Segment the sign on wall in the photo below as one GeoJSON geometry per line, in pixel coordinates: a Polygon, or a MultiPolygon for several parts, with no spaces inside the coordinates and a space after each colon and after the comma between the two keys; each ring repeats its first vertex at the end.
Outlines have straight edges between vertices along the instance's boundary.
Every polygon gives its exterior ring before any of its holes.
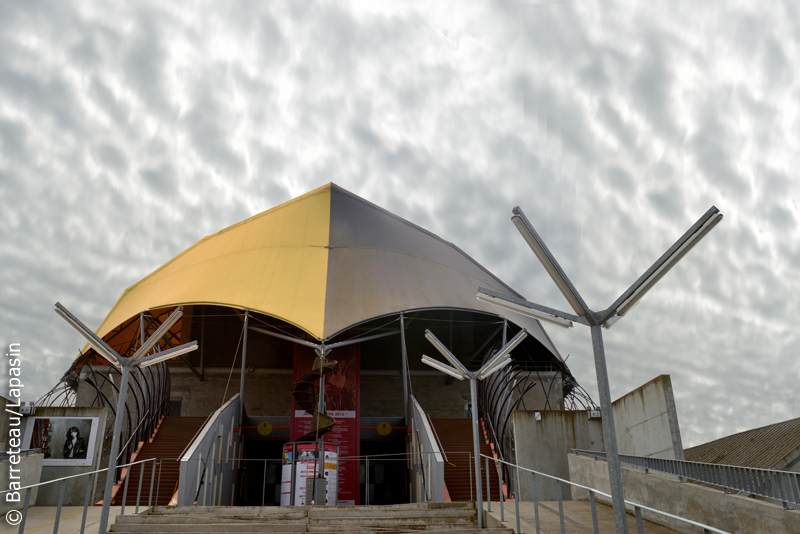
{"type": "Polygon", "coordinates": [[[22,444],[23,449],[41,449],[44,455],[43,466],[93,466],[95,443],[97,438],[99,421],[99,417],[64,417],[42,416],[40,417],[28,417],[22,444]]]}
{"type": "MultiPolygon", "coordinates": [[[[338,467],[338,505],[358,505],[358,492],[360,476],[360,468],[358,460],[347,460],[348,457],[357,457],[360,453],[360,344],[356,344],[332,350],[327,359],[338,361],[337,368],[326,376],[325,395],[327,414],[336,420],[336,424],[331,431],[324,435],[324,441],[338,446],[340,459],[338,467]]],[[[310,371],[317,356],[312,349],[296,344],[294,349],[293,380],[310,371]]],[[[312,416],[296,406],[292,398],[292,440],[304,435],[310,430],[312,416]]]]}

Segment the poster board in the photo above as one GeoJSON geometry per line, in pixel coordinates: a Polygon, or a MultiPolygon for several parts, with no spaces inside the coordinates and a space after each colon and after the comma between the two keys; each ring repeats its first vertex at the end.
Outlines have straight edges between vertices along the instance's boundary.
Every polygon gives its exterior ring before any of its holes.
{"type": "Polygon", "coordinates": [[[28,449],[41,449],[44,454],[43,466],[93,466],[95,447],[100,417],[65,416],[35,416],[27,418],[22,447],[28,449]]]}
{"type": "MultiPolygon", "coordinates": [[[[292,475],[292,465],[295,465],[294,482],[294,504],[301,506],[306,505],[306,479],[316,477],[319,471],[319,461],[317,457],[318,451],[316,443],[296,443],[294,447],[290,444],[284,445],[281,487],[281,496],[280,503],[282,507],[291,505],[292,475]]],[[[324,478],[326,482],[326,505],[338,505],[338,449],[334,444],[324,443],[324,478]]]]}
{"type": "MultiPolygon", "coordinates": [[[[336,424],[331,431],[324,435],[324,441],[338,446],[339,452],[337,495],[339,505],[357,505],[359,496],[360,468],[358,460],[349,458],[357,457],[360,453],[360,344],[355,344],[333,350],[328,356],[329,361],[338,361],[337,369],[327,375],[325,390],[327,414],[336,420],[336,424]]],[[[317,356],[313,349],[295,343],[294,347],[293,380],[310,371],[317,356]]],[[[309,432],[312,416],[296,406],[292,398],[291,441],[309,432]]]]}

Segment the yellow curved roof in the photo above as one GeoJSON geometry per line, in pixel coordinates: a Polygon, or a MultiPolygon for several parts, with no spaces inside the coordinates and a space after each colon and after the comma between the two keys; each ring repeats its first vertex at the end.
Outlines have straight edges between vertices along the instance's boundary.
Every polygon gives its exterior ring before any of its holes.
{"type": "Polygon", "coordinates": [[[325,186],[204,238],[125,291],[97,330],[98,335],[103,336],[115,327],[141,311],[171,306],[195,304],[214,304],[259,311],[288,321],[315,335],[323,331],[330,214],[330,186],[325,186]]]}
{"type": "MultiPolygon", "coordinates": [[[[126,290],[98,328],[97,335],[104,336],[119,325],[143,311],[182,305],[210,304],[252,310],[281,319],[299,327],[318,339],[326,340],[352,325],[377,317],[406,310],[433,308],[456,308],[501,313],[477,301],[475,296],[480,286],[519,296],[513,290],[451,243],[333,184],[329,184],[204,238],[126,290]]],[[[557,356],[557,351],[538,323],[515,314],[510,320],[526,328],[557,356]]]]}

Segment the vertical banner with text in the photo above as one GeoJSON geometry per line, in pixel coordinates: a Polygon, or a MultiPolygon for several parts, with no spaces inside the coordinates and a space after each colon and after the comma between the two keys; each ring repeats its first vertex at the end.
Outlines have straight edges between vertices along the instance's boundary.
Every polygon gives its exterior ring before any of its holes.
{"type": "MultiPolygon", "coordinates": [[[[338,480],[338,505],[358,505],[360,476],[360,470],[358,461],[347,460],[348,457],[357,457],[360,453],[360,343],[335,349],[327,357],[328,361],[338,361],[335,370],[326,376],[325,395],[328,415],[336,419],[336,424],[331,431],[324,435],[325,442],[337,445],[339,449],[339,458],[346,458],[339,461],[338,480]]],[[[293,381],[311,369],[317,356],[312,348],[294,344],[293,381]]],[[[292,398],[291,440],[293,440],[307,433],[310,429],[311,415],[296,406],[292,398]]]]}

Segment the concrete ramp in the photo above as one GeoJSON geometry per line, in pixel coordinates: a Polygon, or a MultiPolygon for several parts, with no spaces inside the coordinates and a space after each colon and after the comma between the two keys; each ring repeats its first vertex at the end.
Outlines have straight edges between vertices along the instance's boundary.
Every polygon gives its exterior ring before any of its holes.
{"type": "Polygon", "coordinates": [[[363,534],[378,533],[382,534],[423,531],[427,534],[509,534],[513,532],[511,528],[497,528],[479,529],[477,523],[477,513],[474,503],[416,503],[386,506],[313,506],[277,507],[154,507],[139,515],[117,517],[109,532],[120,533],[179,533],[183,534],[256,533],[282,533],[299,532],[332,533],[357,532],[363,534]]]}

